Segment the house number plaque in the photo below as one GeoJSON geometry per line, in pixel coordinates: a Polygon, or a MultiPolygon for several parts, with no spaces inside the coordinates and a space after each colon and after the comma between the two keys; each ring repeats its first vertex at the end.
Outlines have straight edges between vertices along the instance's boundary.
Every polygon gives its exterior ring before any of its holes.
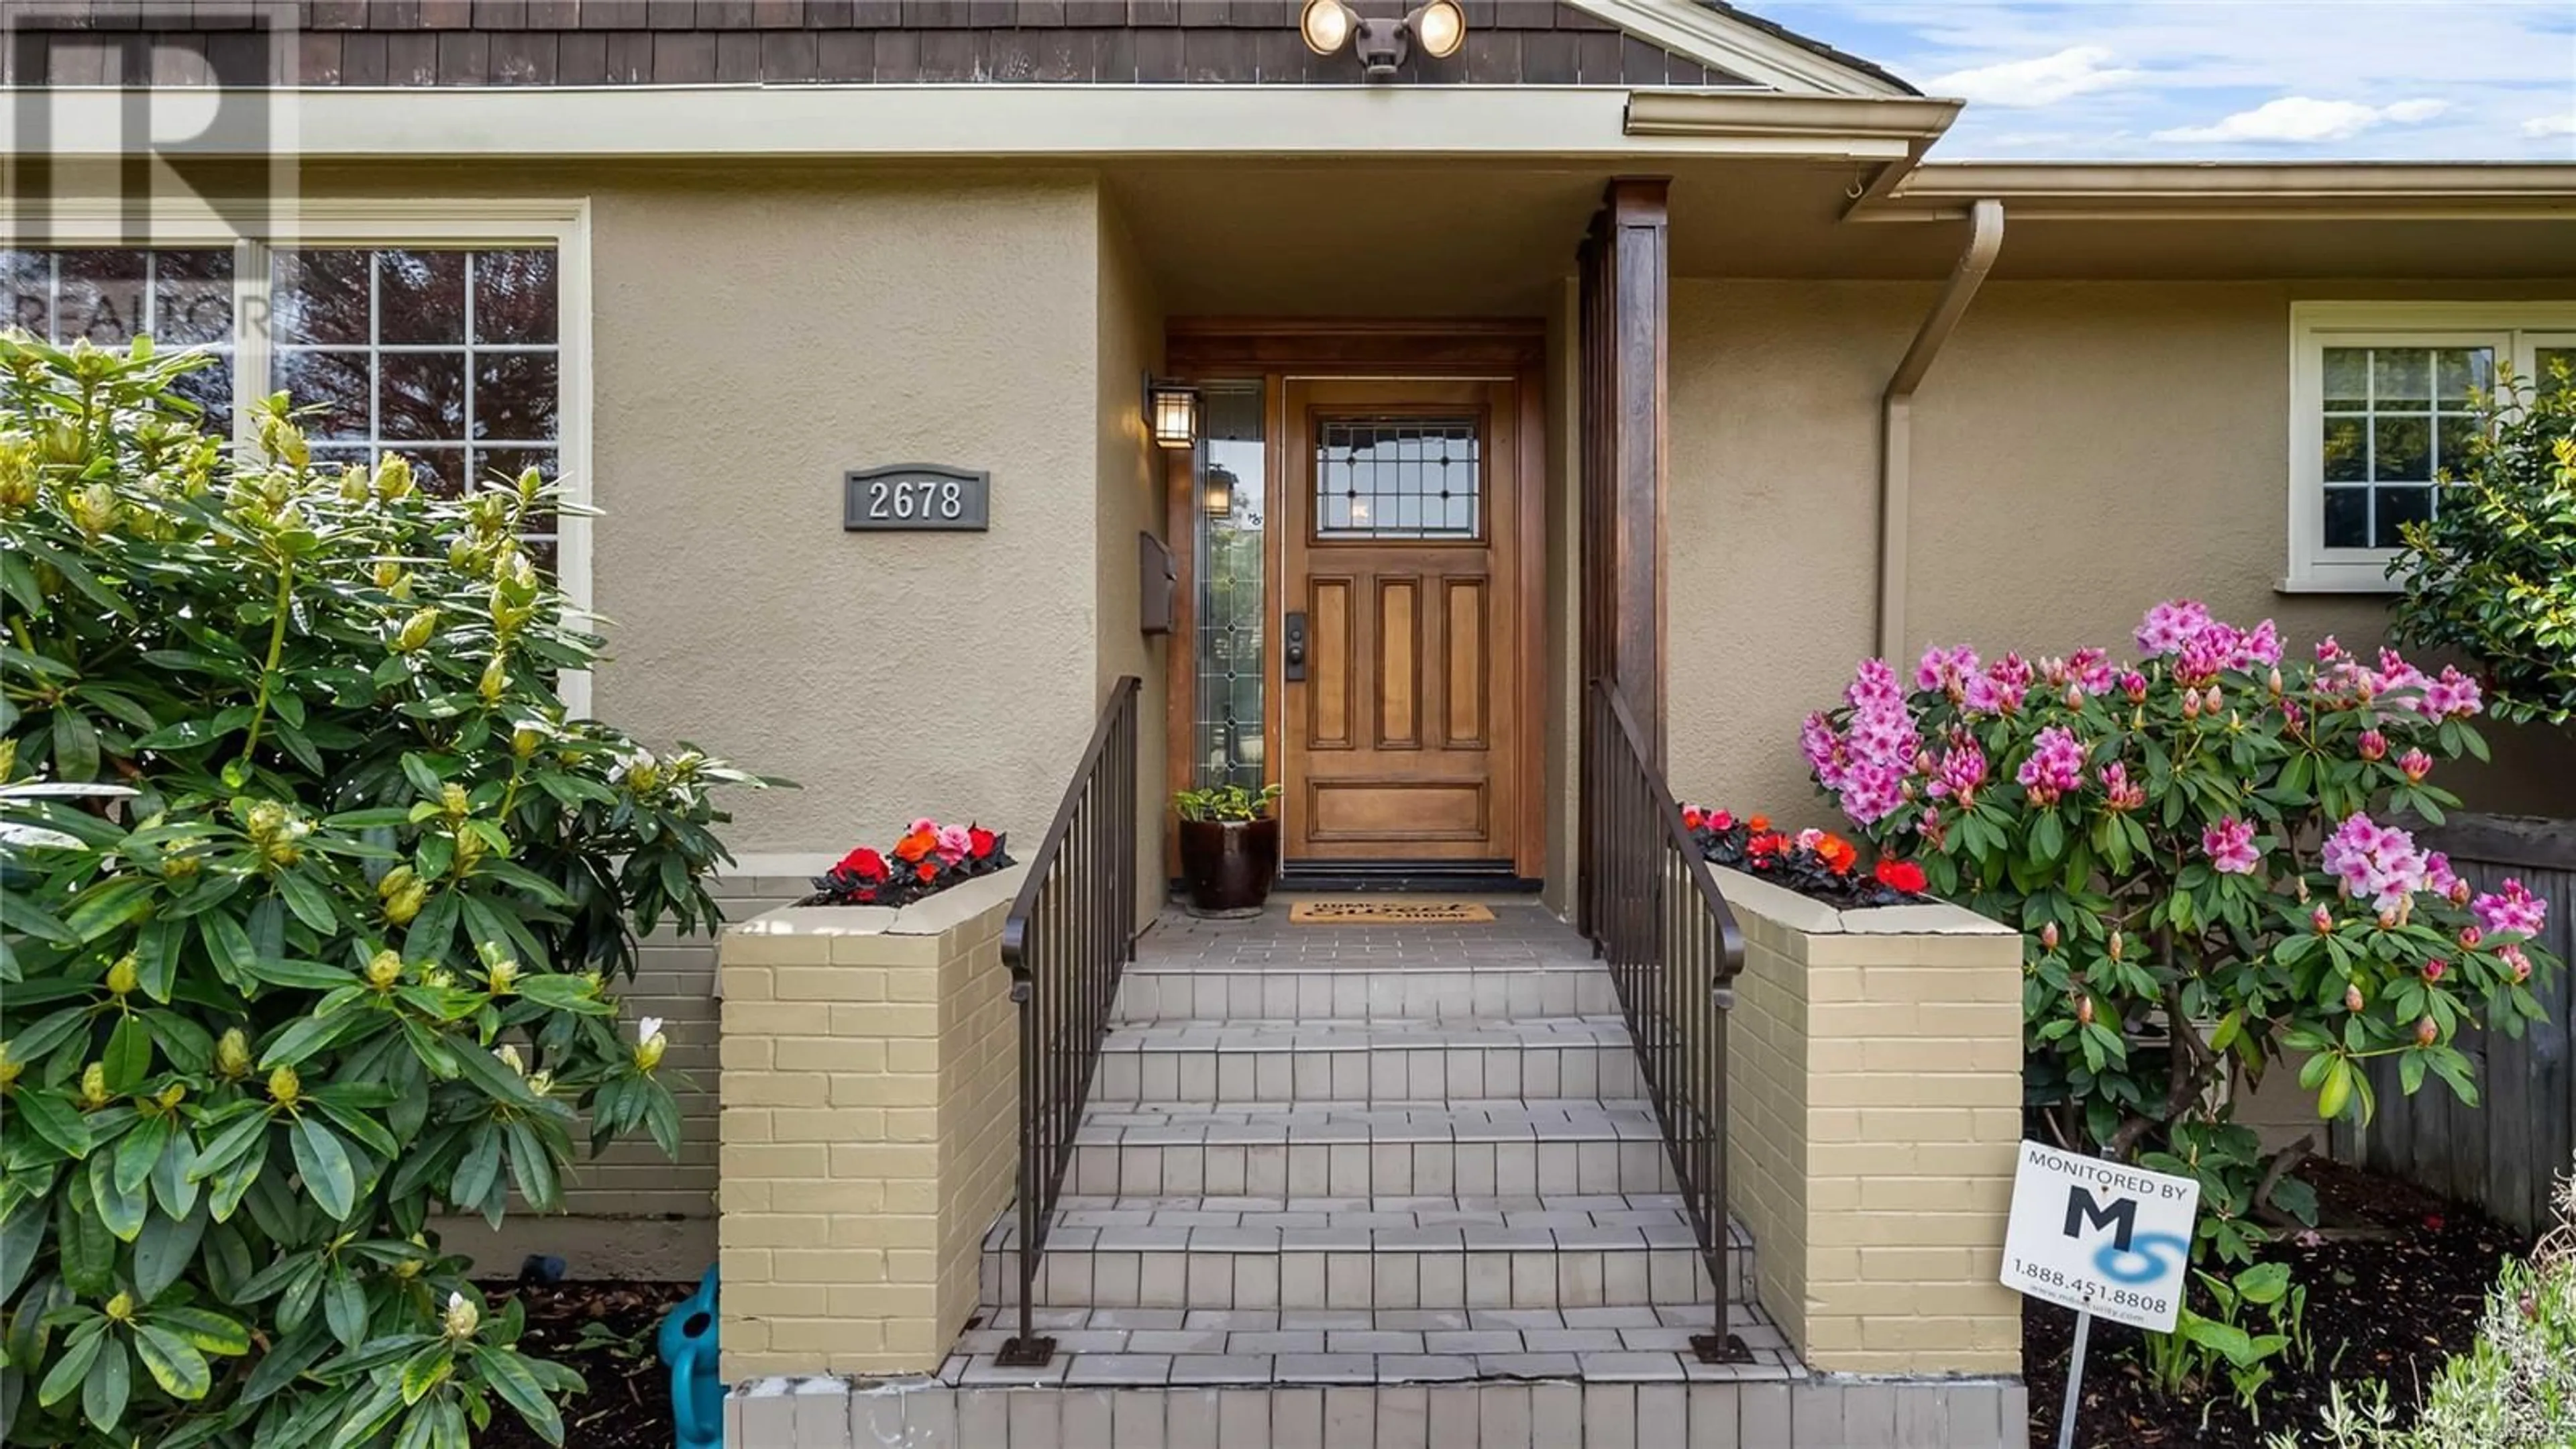
{"type": "Polygon", "coordinates": [[[844,531],[988,531],[990,473],[930,464],[885,466],[845,474],[844,531]]]}

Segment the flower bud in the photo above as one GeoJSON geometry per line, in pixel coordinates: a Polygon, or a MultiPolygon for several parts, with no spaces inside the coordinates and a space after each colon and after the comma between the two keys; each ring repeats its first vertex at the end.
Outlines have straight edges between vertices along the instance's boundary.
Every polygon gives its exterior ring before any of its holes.
{"type": "Polygon", "coordinates": [[[443,967],[433,967],[426,972],[423,979],[424,985],[437,990],[446,990],[454,987],[456,979],[453,972],[443,967]]]}
{"type": "Polygon", "coordinates": [[[2470,903],[2472,896],[2472,888],[2465,879],[2455,879],[2448,892],[2448,898],[2454,906],[2466,907],[2470,903]]]}
{"type": "Polygon", "coordinates": [[[110,1100],[103,1064],[92,1062],[84,1066],[79,1081],[79,1101],[84,1110],[94,1110],[106,1106],[110,1100]]]}
{"type": "Polygon", "coordinates": [[[528,1077],[528,1086],[533,1094],[542,1098],[550,1093],[553,1083],[552,1073],[547,1070],[540,1070],[528,1077]]]}
{"type": "Polygon", "coordinates": [[[2420,749],[2410,749],[2399,761],[2400,770],[2411,784],[2420,784],[2429,776],[2433,763],[2430,757],[2420,749]]]}
{"type": "Polygon", "coordinates": [[[191,854],[170,854],[163,859],[162,867],[165,878],[175,881],[182,881],[194,878],[200,872],[202,864],[199,858],[191,854]]]}
{"type": "Polygon", "coordinates": [[[385,915],[388,922],[398,926],[407,924],[417,916],[425,904],[428,891],[424,884],[415,879],[406,883],[389,897],[384,904],[385,915]]]}
{"type": "Polygon", "coordinates": [[[252,1069],[253,1063],[246,1036],[239,1026],[225,1029],[217,1043],[214,1058],[217,1075],[229,1080],[239,1079],[252,1069]]]}
{"type": "Polygon", "coordinates": [[[523,726],[513,731],[510,747],[513,757],[523,761],[532,757],[543,738],[537,730],[523,726]]]}
{"type": "Polygon", "coordinates": [[[403,972],[402,960],[397,952],[387,949],[374,954],[365,969],[364,976],[368,985],[379,992],[389,991],[400,982],[403,972]]]}
{"type": "Polygon", "coordinates": [[[2044,949],[2053,952],[2059,948],[2061,938],[2059,928],[2056,922],[2052,920],[2042,925],[2041,938],[2044,949]]]}
{"type": "Polygon", "coordinates": [[[85,534],[93,538],[113,531],[118,512],[116,496],[110,485],[100,482],[70,493],[67,499],[69,513],[74,524],[85,534]]]}
{"type": "Polygon", "coordinates": [[[2080,1024],[2089,1026],[2095,1020],[2096,1010],[2093,999],[2089,995],[2079,994],[2076,998],[2075,1013],[2080,1024]]]}
{"type": "Polygon", "coordinates": [[[2070,710],[2080,709],[2084,698],[2082,690],[2077,683],[2070,681],[2066,686],[2063,698],[2065,706],[2070,710]]]}
{"type": "Polygon", "coordinates": [[[166,1111],[177,1107],[187,1097],[187,1089],[184,1083],[173,1082],[164,1088],[154,1099],[159,1106],[166,1111]]]}
{"type": "Polygon", "coordinates": [[[487,974],[488,986],[491,994],[498,996],[511,994],[522,969],[514,960],[504,959],[492,963],[487,974]]]}
{"type": "Polygon", "coordinates": [[[2314,930],[2320,935],[2330,934],[2334,928],[2334,922],[2326,905],[2320,901],[2314,909],[2311,918],[2314,930]]]}
{"type": "Polygon", "coordinates": [[[415,653],[428,644],[436,632],[439,614],[435,607],[424,607],[411,615],[401,626],[393,646],[396,653],[415,653]]]}
{"type": "Polygon", "coordinates": [[[0,1089],[14,1085],[23,1072],[24,1066],[10,1055],[10,1042],[0,1038],[0,1089]]]}
{"type": "Polygon", "coordinates": [[[2414,1035],[2418,1046],[2430,1046],[2438,1039],[2439,1031],[2437,1024],[2431,1016],[2427,1015],[2419,1020],[2416,1026],[2414,1035]]]}
{"type": "Polygon", "coordinates": [[[470,803],[468,793],[462,785],[455,782],[448,782],[442,785],[440,795],[440,807],[442,814],[451,820],[461,820],[470,813],[470,803]]]}
{"type": "Polygon", "coordinates": [[[2284,683],[2282,674],[2278,667],[2274,665],[2268,673],[2267,683],[2270,694],[2276,699],[2282,696],[2284,692],[2284,683]]]}
{"type": "Polygon", "coordinates": [[[2532,973],[2532,964],[2518,942],[2509,942],[2498,951],[2500,957],[2510,970],[2517,984],[2527,982],[2532,973]]]}
{"type": "Polygon", "coordinates": [[[2124,956],[2124,936],[2122,931],[2115,929],[2109,935],[2106,948],[2108,956],[2114,961],[2121,961],[2124,956]]]}
{"type": "Polygon", "coordinates": [[[2348,983],[2344,998],[2344,1004],[2346,1012],[2357,1014],[2363,1010],[2365,1003],[2363,993],[2357,983],[2348,983]]]}
{"type": "Polygon", "coordinates": [[[498,1048],[497,1055],[500,1061],[512,1071],[514,1075],[525,1077],[527,1072],[523,1059],[514,1044],[505,1043],[498,1048]]]}
{"type": "Polygon", "coordinates": [[[129,953],[115,960],[106,975],[105,984],[111,995],[122,998],[135,990],[139,982],[137,958],[133,953],[129,953]]]}
{"type": "Polygon", "coordinates": [[[496,653],[484,668],[478,681],[477,692],[486,705],[497,704],[506,690],[508,675],[504,656],[496,653]]]}
{"type": "Polygon", "coordinates": [[[376,888],[380,899],[390,899],[415,881],[416,873],[409,864],[397,864],[388,869],[378,881],[376,888]]]}
{"type": "Polygon", "coordinates": [[[135,1303],[130,1293],[120,1290],[103,1305],[103,1310],[107,1318],[121,1324],[132,1322],[135,1314],[135,1303]]]}
{"type": "Polygon", "coordinates": [[[404,570],[398,561],[391,559],[381,559],[372,566],[371,580],[378,589],[390,590],[396,587],[404,578],[404,570]]]}
{"type": "Polygon", "coordinates": [[[2185,691],[2182,702],[2182,715],[2187,720],[2196,720],[2202,711],[2200,696],[2196,692],[2185,691]]]}
{"type": "Polygon", "coordinates": [[[371,489],[370,480],[365,469],[358,464],[352,464],[343,469],[336,486],[339,497],[345,502],[355,503],[365,501],[370,495],[371,489]]]}
{"type": "Polygon", "coordinates": [[[2447,972],[2447,961],[2443,958],[2435,957],[2426,961],[2421,968],[2424,979],[2429,983],[2438,983],[2447,972]]]}
{"type": "Polygon", "coordinates": [[[374,481],[375,493],[380,501],[393,502],[409,497],[414,490],[413,474],[409,463],[399,456],[388,454],[378,465],[374,481]]]}
{"type": "Polygon", "coordinates": [[[479,1327],[480,1317],[479,1309],[460,1292],[451,1292],[442,1319],[443,1332],[451,1340],[461,1341],[472,1337],[479,1327]]]}
{"type": "Polygon", "coordinates": [[[2386,757],[2388,747],[2385,736],[2379,729],[2366,729],[2357,737],[2356,745],[2359,753],[2364,760],[2374,762],[2382,760],[2386,757]]]}
{"type": "Polygon", "coordinates": [[[2458,937],[2459,946],[2464,950],[2476,950],[2482,940],[2482,932],[2475,924],[2462,927],[2458,937]]]}
{"type": "Polygon", "coordinates": [[[271,1098],[280,1105],[293,1106],[300,1098],[300,1078],[291,1066],[281,1065],[272,1071],[267,1081],[267,1091],[271,1098]]]}
{"type": "Polygon", "coordinates": [[[638,1026],[638,1043],[633,1057],[640,1070],[649,1073],[657,1068],[667,1049],[667,1040],[662,1032],[663,1023],[661,1018],[648,1016],[640,1019],[638,1026]]]}

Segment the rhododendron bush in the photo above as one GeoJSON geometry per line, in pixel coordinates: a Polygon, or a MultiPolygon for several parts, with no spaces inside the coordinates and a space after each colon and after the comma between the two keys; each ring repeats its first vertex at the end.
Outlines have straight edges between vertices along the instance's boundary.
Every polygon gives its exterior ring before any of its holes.
{"type": "Polygon", "coordinates": [[[2243,1257],[2269,1220],[2313,1220],[2314,1195],[2290,1174],[2312,1141],[2263,1158],[2252,1130],[2232,1123],[2228,1075],[2253,1083],[2290,1058],[2322,1117],[2372,1112],[2365,1060],[2395,1056],[2406,1092],[2431,1075],[2474,1102],[2471,1066],[2453,1038],[2480,1023],[2514,1034],[2540,1015],[2530,978],[2557,965],[2533,944],[2547,908],[2516,881],[2477,895],[2403,823],[2439,820],[2456,799],[2433,780],[2440,762],[2484,754],[2478,685],[2452,668],[2429,675],[2389,651],[2367,660],[2328,640],[2290,664],[2271,622],[2242,630],[2179,600],[2154,608],[2137,632],[2133,665],[2095,648],[2040,661],[1934,647],[1903,681],[1884,660],[1863,661],[1841,707],[1806,721],[1801,745],[1818,782],[1881,853],[1922,865],[1929,889],[2025,931],[2026,1090],[2060,1140],[2202,1179],[2205,1233],[2226,1257],[2243,1257]]]}

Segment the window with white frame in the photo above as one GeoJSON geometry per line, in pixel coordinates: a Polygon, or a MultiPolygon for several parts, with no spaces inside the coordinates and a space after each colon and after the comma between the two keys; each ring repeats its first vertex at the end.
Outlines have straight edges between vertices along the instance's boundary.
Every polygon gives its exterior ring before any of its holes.
{"type": "Polygon", "coordinates": [[[2523,384],[2556,388],[2576,365],[2576,303],[2337,303],[2295,303],[2288,573],[2285,588],[2392,592],[2398,585],[2386,574],[2407,523],[2429,519],[2440,507],[2440,483],[2457,474],[2478,431],[2477,411],[2506,368],[2523,384]]]}

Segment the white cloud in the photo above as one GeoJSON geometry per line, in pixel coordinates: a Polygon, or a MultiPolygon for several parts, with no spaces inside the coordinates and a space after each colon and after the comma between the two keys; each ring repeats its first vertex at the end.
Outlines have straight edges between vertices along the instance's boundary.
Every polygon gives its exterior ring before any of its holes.
{"type": "Polygon", "coordinates": [[[2523,135],[2537,138],[2546,138],[2560,136],[2576,136],[2576,108],[2565,112],[2530,117],[2520,124],[2523,135]]]}
{"type": "Polygon", "coordinates": [[[2076,96],[2128,85],[2143,75],[2139,70],[2109,66],[2114,52],[2102,46],[2073,46],[2041,58],[2011,61],[1956,71],[1933,78],[1925,88],[1932,95],[1960,97],[1972,102],[2017,107],[2049,106],[2076,96]]]}
{"type": "Polygon", "coordinates": [[[2165,142],[2270,143],[2311,144],[2348,140],[2385,122],[2413,124],[2432,119],[2450,109],[2447,102],[2434,99],[2410,99],[2379,108],[2353,101],[2319,100],[2301,95],[2275,99],[2252,109],[2230,115],[2211,125],[2178,127],[2154,132],[2154,139],[2165,142]]]}

